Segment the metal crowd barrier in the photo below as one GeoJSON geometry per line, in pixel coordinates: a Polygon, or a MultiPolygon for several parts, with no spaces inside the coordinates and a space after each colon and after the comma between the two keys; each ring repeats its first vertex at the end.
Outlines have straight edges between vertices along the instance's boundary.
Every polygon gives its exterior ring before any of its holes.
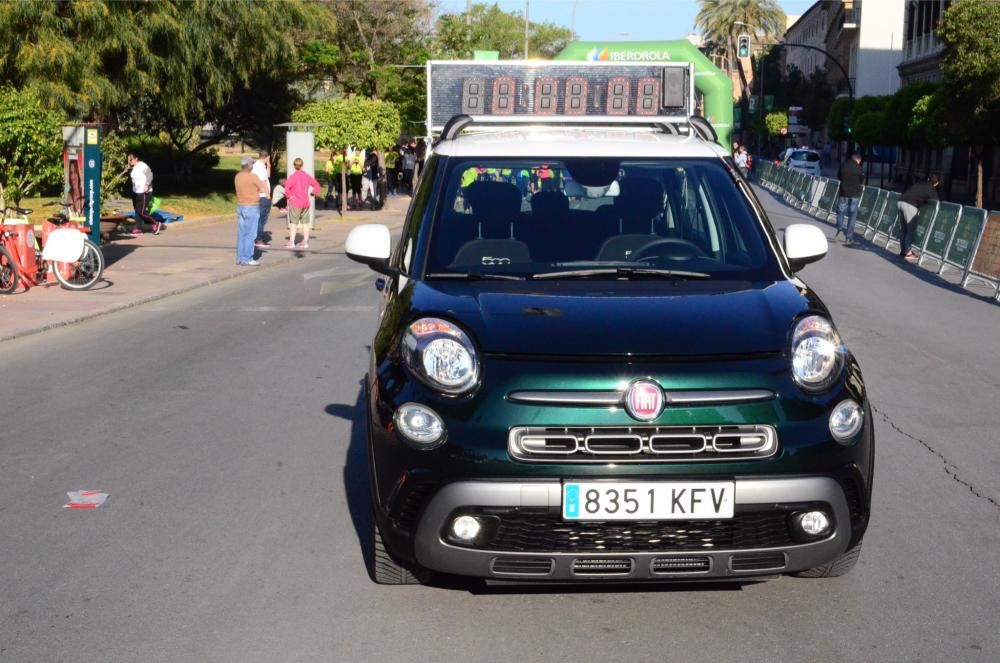
{"type": "MultiPolygon", "coordinates": [[[[974,281],[993,288],[993,300],[1000,304],[1000,211],[992,211],[946,202],[923,205],[918,211],[912,249],[918,256],[917,266],[922,266],[927,260],[939,276],[950,270],[960,273],[962,288],[974,281]]],[[[755,162],[754,175],[761,186],[783,197],[788,204],[827,223],[836,223],[840,182],[834,179],[813,176],[765,161],[755,162]]],[[[859,201],[856,230],[878,247],[880,241],[887,250],[894,244],[899,247],[901,227],[898,210],[900,194],[866,185],[859,201]]]]}

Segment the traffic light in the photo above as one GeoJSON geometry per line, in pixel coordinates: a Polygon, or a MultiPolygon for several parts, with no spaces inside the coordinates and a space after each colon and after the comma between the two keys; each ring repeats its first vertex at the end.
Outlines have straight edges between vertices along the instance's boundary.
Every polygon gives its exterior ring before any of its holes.
{"type": "Polygon", "coordinates": [[[738,38],[738,57],[742,58],[746,58],[750,56],[750,36],[746,34],[741,34],[738,38]]]}

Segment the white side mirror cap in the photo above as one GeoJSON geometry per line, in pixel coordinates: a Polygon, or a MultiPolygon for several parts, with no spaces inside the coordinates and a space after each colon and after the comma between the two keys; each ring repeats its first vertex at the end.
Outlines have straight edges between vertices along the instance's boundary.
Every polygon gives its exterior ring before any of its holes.
{"type": "Polygon", "coordinates": [[[348,257],[356,261],[367,265],[376,271],[385,273],[388,269],[388,264],[391,248],[391,238],[389,229],[385,226],[380,224],[363,224],[352,229],[345,242],[345,251],[348,257]]]}
{"type": "Polygon", "coordinates": [[[789,264],[793,271],[798,271],[808,264],[816,261],[825,256],[828,251],[828,242],[822,230],[814,225],[802,223],[789,225],[784,231],[784,248],[789,264]]]}

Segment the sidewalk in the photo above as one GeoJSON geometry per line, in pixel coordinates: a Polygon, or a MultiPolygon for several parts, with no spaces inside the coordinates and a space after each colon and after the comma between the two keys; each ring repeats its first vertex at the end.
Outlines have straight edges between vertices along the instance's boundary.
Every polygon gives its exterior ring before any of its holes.
{"type": "Polygon", "coordinates": [[[310,249],[290,250],[284,248],[286,233],[285,218],[272,214],[267,223],[267,229],[272,235],[271,246],[258,253],[261,264],[258,268],[235,265],[236,215],[190,219],[166,225],[160,235],[118,236],[103,247],[106,265],[102,281],[87,291],[68,291],[55,284],[19,290],[14,295],[0,295],[0,342],[85,320],[223,281],[292,262],[304,253],[328,254],[342,252],[344,240],[351,228],[364,223],[386,224],[394,233],[401,228],[410,197],[391,195],[384,210],[347,212],[342,219],[335,210],[316,210],[316,230],[310,238],[310,249]]]}

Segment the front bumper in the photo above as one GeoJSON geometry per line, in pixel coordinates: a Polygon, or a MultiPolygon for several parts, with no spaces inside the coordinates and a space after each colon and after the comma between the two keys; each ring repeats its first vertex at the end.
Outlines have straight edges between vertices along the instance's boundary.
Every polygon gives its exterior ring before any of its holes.
{"type": "Polygon", "coordinates": [[[414,555],[419,566],[439,572],[477,577],[526,581],[648,581],[710,579],[731,579],[800,571],[827,563],[845,552],[852,537],[849,504],[840,483],[828,477],[758,479],[736,477],[736,509],[779,507],[783,505],[821,504],[834,515],[834,530],[827,538],[803,543],[787,542],[781,545],[764,547],[720,546],[710,543],[681,550],[635,550],[631,551],[571,550],[522,551],[477,549],[452,545],[443,539],[442,532],[455,511],[470,508],[517,509],[538,513],[560,509],[562,484],[558,481],[461,481],[445,485],[431,500],[419,521],[414,540],[414,555]]]}

